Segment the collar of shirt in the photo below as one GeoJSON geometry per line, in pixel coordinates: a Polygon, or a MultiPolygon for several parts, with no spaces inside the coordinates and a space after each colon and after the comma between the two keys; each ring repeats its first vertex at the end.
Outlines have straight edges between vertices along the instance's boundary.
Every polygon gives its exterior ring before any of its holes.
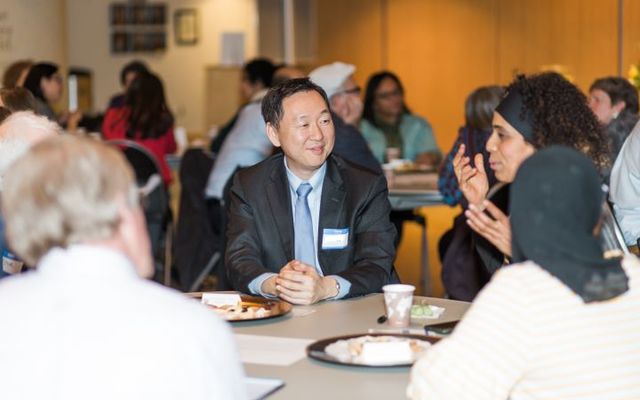
{"type": "Polygon", "coordinates": [[[57,277],[61,279],[65,279],[84,276],[83,277],[104,279],[123,280],[140,279],[138,276],[134,266],[128,258],[118,251],[103,246],[89,245],[73,245],[65,249],[61,248],[53,248],[44,256],[38,264],[38,269],[44,276],[57,277]]]}
{"type": "Polygon", "coordinates": [[[296,191],[299,185],[305,182],[309,183],[313,187],[310,195],[317,191],[321,191],[326,171],[326,160],[316,171],[309,180],[306,181],[301,179],[292,172],[288,166],[287,158],[285,155],[284,159],[284,163],[285,167],[290,188],[295,196],[297,196],[296,191]]]}
{"type": "Polygon", "coordinates": [[[298,177],[289,169],[286,156],[284,156],[284,163],[289,184],[291,203],[292,201],[292,217],[295,226],[295,208],[297,197],[296,191],[300,184],[306,182],[313,187],[307,198],[308,203],[310,210],[312,219],[314,242],[316,244],[314,248],[316,268],[322,276],[322,272],[318,258],[318,234],[320,207],[323,184],[326,171],[326,161],[322,165],[313,175],[308,181],[304,181],[298,177]]]}

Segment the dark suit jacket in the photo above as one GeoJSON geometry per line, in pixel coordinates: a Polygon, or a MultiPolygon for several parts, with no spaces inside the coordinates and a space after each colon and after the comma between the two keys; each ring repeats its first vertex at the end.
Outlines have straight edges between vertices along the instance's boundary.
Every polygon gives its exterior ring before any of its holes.
{"type": "Polygon", "coordinates": [[[333,154],[339,156],[352,163],[366,168],[379,174],[383,173],[381,165],[373,155],[366,141],[359,130],[355,126],[346,124],[336,113],[331,113],[335,128],[335,142],[333,150],[333,154]]]}
{"type": "MultiPolygon", "coordinates": [[[[385,177],[349,163],[332,154],[327,160],[327,167],[323,185],[318,228],[318,259],[325,275],[337,275],[351,282],[349,297],[380,291],[383,285],[397,280],[393,266],[395,229],[389,220],[390,205],[385,177]],[[321,250],[323,229],[337,229],[350,228],[347,248],[337,250],[321,250]]],[[[294,258],[294,232],[290,191],[282,154],[276,154],[254,166],[238,172],[234,178],[230,196],[226,254],[226,265],[231,284],[237,290],[248,292],[248,284],[264,272],[279,272],[283,266],[294,258]]]]}

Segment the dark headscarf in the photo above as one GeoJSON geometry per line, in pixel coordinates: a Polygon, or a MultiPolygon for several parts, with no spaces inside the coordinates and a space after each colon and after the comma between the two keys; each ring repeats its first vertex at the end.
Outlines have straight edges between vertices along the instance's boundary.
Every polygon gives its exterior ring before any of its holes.
{"type": "Polygon", "coordinates": [[[505,96],[495,109],[495,111],[499,114],[514,128],[522,135],[527,142],[533,143],[534,138],[533,119],[533,115],[529,110],[525,108],[522,96],[520,92],[516,88],[512,88],[505,96]]]}
{"type": "Polygon", "coordinates": [[[591,161],[576,150],[561,146],[552,146],[537,152],[522,164],[511,187],[510,219],[512,232],[512,253],[514,262],[531,260],[554,276],[579,296],[585,303],[610,299],[628,291],[628,279],[618,259],[605,259],[599,242],[593,231],[600,218],[602,203],[604,199],[597,170],[591,161]]]}

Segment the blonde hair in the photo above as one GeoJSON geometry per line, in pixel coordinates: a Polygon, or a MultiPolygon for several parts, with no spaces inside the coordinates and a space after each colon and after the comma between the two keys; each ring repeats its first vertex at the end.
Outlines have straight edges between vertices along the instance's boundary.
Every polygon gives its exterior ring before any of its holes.
{"type": "Polygon", "coordinates": [[[44,139],[61,134],[62,130],[58,124],[47,119],[46,117],[37,115],[30,111],[20,111],[12,114],[4,120],[0,126],[0,191],[2,191],[4,176],[9,169],[12,163],[25,153],[33,145],[44,139]]]}
{"type": "Polygon", "coordinates": [[[113,237],[120,221],[119,208],[124,203],[131,207],[138,207],[138,195],[131,169],[120,151],[93,140],[63,135],[43,141],[33,147],[22,157],[15,162],[5,178],[2,196],[2,211],[5,218],[7,237],[13,251],[28,264],[33,265],[53,247],[65,248],[73,244],[103,240],[113,237]]]}

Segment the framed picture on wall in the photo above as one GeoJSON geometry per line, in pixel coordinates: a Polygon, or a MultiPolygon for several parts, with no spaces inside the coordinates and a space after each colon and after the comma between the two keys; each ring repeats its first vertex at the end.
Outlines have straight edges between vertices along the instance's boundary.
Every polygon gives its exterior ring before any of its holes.
{"type": "Polygon", "coordinates": [[[178,45],[195,45],[198,41],[198,32],[197,9],[179,9],[174,12],[174,20],[175,40],[178,45]]]}
{"type": "Polygon", "coordinates": [[[162,51],[166,49],[167,43],[166,21],[167,7],[164,2],[155,2],[133,1],[125,2],[121,1],[110,4],[110,18],[111,30],[110,45],[112,53],[124,53],[141,52],[146,53],[162,51]]]}

